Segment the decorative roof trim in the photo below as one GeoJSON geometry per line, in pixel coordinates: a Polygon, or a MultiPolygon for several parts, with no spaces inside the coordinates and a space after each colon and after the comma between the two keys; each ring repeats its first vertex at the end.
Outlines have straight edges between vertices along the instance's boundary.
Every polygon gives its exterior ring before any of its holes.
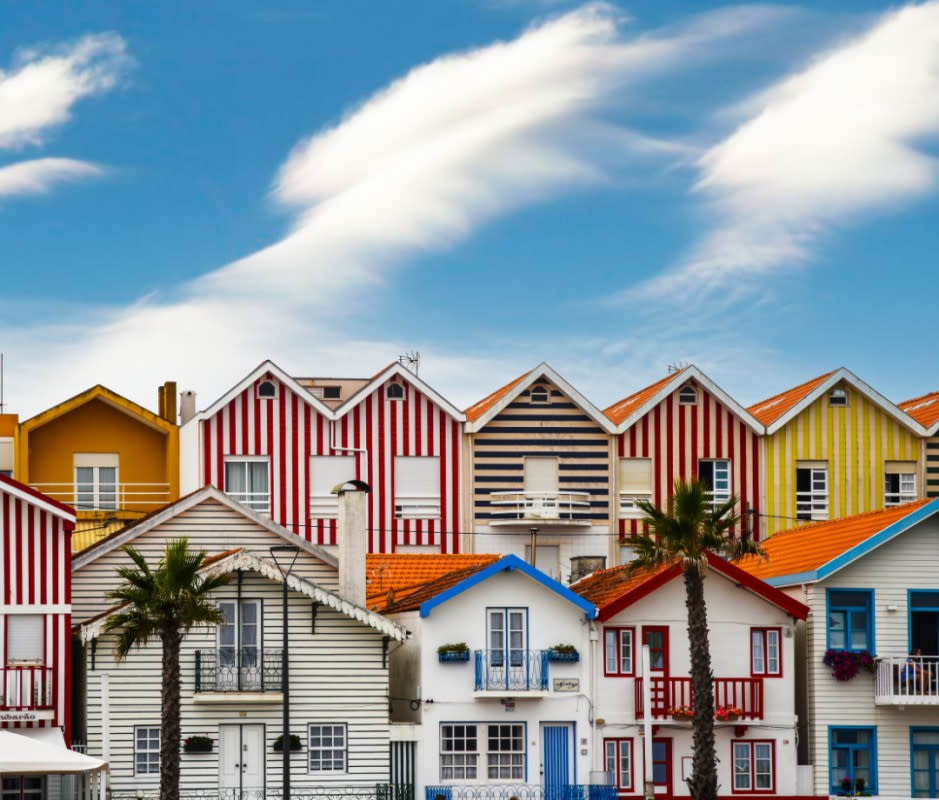
{"type": "Polygon", "coordinates": [[[474,420],[466,422],[465,429],[467,433],[478,432],[503,410],[525,390],[542,377],[547,378],[559,388],[607,433],[614,434],[617,428],[608,417],[544,361],[535,368],[529,372],[482,414],[474,420]]]}
{"type": "Polygon", "coordinates": [[[506,556],[420,605],[420,617],[428,617],[433,608],[447,601],[500,572],[518,570],[585,612],[585,618],[589,620],[596,618],[596,606],[513,554],[506,556]]]}
{"type": "Polygon", "coordinates": [[[76,513],[71,507],[52,498],[27,485],[7,476],[0,475],[0,491],[4,491],[61,519],[66,523],[66,530],[71,531],[76,521],[76,513]]]}
{"type": "Polygon", "coordinates": [[[394,362],[380,372],[333,412],[337,420],[345,415],[360,403],[369,395],[391,378],[397,376],[412,384],[423,394],[429,397],[433,402],[444,410],[453,418],[461,423],[465,421],[465,414],[427,384],[412,372],[399,363],[394,362]]]}

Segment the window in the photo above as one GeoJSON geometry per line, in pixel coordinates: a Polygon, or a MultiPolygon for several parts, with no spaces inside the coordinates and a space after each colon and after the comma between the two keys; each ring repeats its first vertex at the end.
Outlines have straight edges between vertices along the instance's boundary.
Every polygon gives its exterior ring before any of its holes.
{"type": "Polygon", "coordinates": [[[750,792],[771,793],[775,792],[774,783],[774,746],[772,741],[747,740],[732,742],[733,768],[733,792],[750,792]]]}
{"type": "Polygon", "coordinates": [[[160,726],[137,726],[134,730],[134,771],[136,775],[159,774],[160,770],[160,726]]]}
{"type": "Polygon", "coordinates": [[[828,614],[828,649],[859,651],[864,650],[873,651],[872,608],[872,592],[868,590],[827,590],[828,614]]]}
{"type": "Polygon", "coordinates": [[[636,500],[641,499],[650,500],[652,493],[652,461],[648,458],[620,458],[619,463],[619,492],[620,514],[622,518],[642,518],[642,513],[636,505],[636,500]]]}
{"type": "Polygon", "coordinates": [[[309,738],[308,751],[310,772],[346,772],[347,736],[347,727],[345,723],[339,724],[310,724],[308,734],[309,738]]]}
{"type": "Polygon", "coordinates": [[[679,391],[679,405],[693,405],[697,404],[697,392],[695,387],[691,385],[684,385],[679,391]]]}
{"type": "Polygon", "coordinates": [[[828,396],[829,406],[836,407],[846,407],[848,404],[848,392],[843,388],[835,388],[830,391],[828,396]]]}
{"type": "Polygon", "coordinates": [[[112,510],[117,508],[118,475],[119,455],[115,453],[77,453],[73,454],[75,505],[76,510],[112,510]]]}
{"type": "Polygon", "coordinates": [[[386,398],[390,400],[404,400],[404,388],[401,384],[391,383],[387,386],[386,393],[386,398]]]}
{"type": "Polygon", "coordinates": [[[44,784],[46,776],[38,775],[4,775],[2,779],[2,792],[0,796],[3,800],[42,800],[46,795],[44,784]]]}
{"type": "Polygon", "coordinates": [[[496,782],[519,782],[525,779],[525,724],[449,724],[441,724],[440,749],[440,781],[477,781],[481,779],[496,782]],[[481,753],[485,758],[485,775],[479,775],[478,764],[481,753]]]}
{"type": "Polygon", "coordinates": [[[797,462],[796,475],[796,517],[801,520],[825,520],[829,517],[828,500],[827,462],[797,462]]]}
{"type": "Polygon", "coordinates": [[[255,511],[266,514],[270,514],[270,497],[268,461],[267,457],[236,456],[225,458],[225,492],[235,500],[255,511]]]}
{"type": "Polygon", "coordinates": [[[916,462],[886,461],[884,469],[884,506],[892,506],[916,500],[916,462]]]}
{"type": "Polygon", "coordinates": [[[633,744],[632,739],[604,739],[604,765],[605,771],[612,774],[614,784],[621,790],[630,790],[633,786],[632,763],[632,754],[633,744]]]}
{"type": "Polygon", "coordinates": [[[264,380],[258,385],[257,392],[257,397],[261,399],[270,399],[276,397],[277,392],[275,383],[269,380],[264,380]]]}
{"type": "Polygon", "coordinates": [[[395,518],[400,519],[432,519],[439,518],[441,513],[440,466],[440,458],[436,456],[395,456],[394,461],[394,474],[395,518]]]}
{"type": "Polygon", "coordinates": [[[830,794],[836,794],[843,790],[842,785],[847,785],[851,792],[855,791],[859,780],[863,782],[863,790],[877,795],[876,776],[876,728],[830,728],[830,794]]]}
{"type": "Polygon", "coordinates": [[[263,685],[263,661],[261,647],[261,600],[223,601],[218,604],[225,621],[218,627],[218,665],[216,679],[217,691],[243,690],[248,691],[259,690],[263,685]]]}
{"type": "Polygon", "coordinates": [[[751,628],[751,675],[780,676],[782,671],[781,660],[781,628],[751,628]]]}
{"type": "Polygon", "coordinates": [[[337,400],[341,399],[341,386],[323,386],[323,399],[333,400],[337,400]]]}
{"type": "Polygon", "coordinates": [[[40,664],[44,663],[44,616],[40,614],[11,614],[6,617],[7,629],[6,660],[7,664],[28,663],[40,664]]]}
{"type": "Polygon", "coordinates": [[[698,462],[698,478],[708,486],[711,503],[715,507],[730,500],[731,492],[730,462],[726,460],[707,460],[698,462]]]}
{"type": "Polygon", "coordinates": [[[548,389],[542,386],[536,386],[531,389],[530,394],[530,401],[534,404],[547,404],[549,401],[549,393],[548,389]]]}
{"type": "Polygon", "coordinates": [[[557,519],[559,515],[558,493],[559,489],[559,468],[558,459],[553,457],[524,457],[524,512],[525,518],[547,519],[557,519]]]}
{"type": "Polygon", "coordinates": [[[338,495],[332,493],[332,489],[339,484],[355,478],[356,474],[355,456],[337,456],[311,456],[310,461],[310,518],[315,519],[334,519],[338,517],[338,495]]]}
{"type": "Polygon", "coordinates": [[[522,667],[525,662],[527,639],[527,608],[505,608],[497,609],[489,608],[487,614],[489,661],[490,665],[500,667],[506,663],[507,653],[510,667],[522,667]]]}
{"type": "Polygon", "coordinates": [[[634,628],[604,628],[604,647],[605,659],[604,674],[608,676],[634,676],[634,628]]]}

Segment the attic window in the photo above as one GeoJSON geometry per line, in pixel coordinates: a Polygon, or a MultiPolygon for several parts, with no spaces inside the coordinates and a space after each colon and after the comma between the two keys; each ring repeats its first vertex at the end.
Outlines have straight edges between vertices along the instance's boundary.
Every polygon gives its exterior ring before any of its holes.
{"type": "Polygon", "coordinates": [[[341,386],[324,386],[322,394],[323,399],[337,400],[341,399],[341,386]]]}
{"type": "Polygon", "coordinates": [[[388,400],[402,400],[404,397],[404,389],[402,385],[396,383],[392,383],[387,387],[386,396],[388,400]]]}
{"type": "Polygon", "coordinates": [[[684,385],[679,392],[679,401],[680,405],[697,405],[697,391],[692,385],[684,385]]]}
{"type": "Polygon", "coordinates": [[[540,404],[544,404],[548,403],[549,395],[547,388],[540,386],[535,386],[530,393],[530,399],[531,403],[540,404]]]}
{"type": "Polygon", "coordinates": [[[264,380],[258,385],[257,392],[258,398],[267,399],[276,397],[276,385],[271,380],[264,380]]]}
{"type": "Polygon", "coordinates": [[[829,406],[838,407],[844,407],[848,405],[848,398],[847,391],[842,388],[834,388],[829,393],[829,406]]]}

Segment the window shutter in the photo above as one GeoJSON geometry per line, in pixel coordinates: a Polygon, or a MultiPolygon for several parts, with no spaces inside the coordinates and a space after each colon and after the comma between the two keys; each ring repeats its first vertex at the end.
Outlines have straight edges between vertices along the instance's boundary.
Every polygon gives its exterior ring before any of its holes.
{"type": "Polygon", "coordinates": [[[652,466],[651,459],[645,458],[622,458],[620,462],[620,492],[628,494],[651,494],[652,474],[652,466]]]}
{"type": "Polygon", "coordinates": [[[15,614],[7,616],[7,662],[35,662],[42,663],[44,658],[44,616],[36,614],[22,615],[15,614]]]}
{"type": "Polygon", "coordinates": [[[0,471],[7,471],[12,472],[14,468],[14,452],[13,439],[4,437],[0,439],[0,471]]]}
{"type": "Polygon", "coordinates": [[[558,494],[558,462],[556,458],[550,457],[526,457],[524,463],[525,492],[542,492],[550,494],[558,494]]]}
{"type": "Polygon", "coordinates": [[[886,474],[916,474],[916,462],[909,461],[885,461],[884,470],[886,474]]]}
{"type": "Polygon", "coordinates": [[[396,456],[394,460],[395,501],[395,514],[397,518],[434,518],[440,516],[440,458],[435,456],[396,456]]]}
{"type": "Polygon", "coordinates": [[[338,484],[355,478],[355,456],[311,456],[310,461],[310,512],[311,518],[334,518],[338,516],[338,496],[331,493],[333,488],[338,484]]]}

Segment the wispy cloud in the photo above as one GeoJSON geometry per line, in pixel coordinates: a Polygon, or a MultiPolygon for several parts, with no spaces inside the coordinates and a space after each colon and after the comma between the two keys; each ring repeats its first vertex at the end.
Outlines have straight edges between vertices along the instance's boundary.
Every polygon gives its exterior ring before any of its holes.
{"type": "MultiPolygon", "coordinates": [[[[15,385],[29,385],[34,410],[95,379],[149,402],[155,375],[173,376],[212,395],[245,372],[247,366],[271,355],[298,372],[313,369],[372,372],[376,361],[400,350],[402,342],[364,342],[355,325],[356,314],[374,315],[382,302],[378,290],[393,266],[418,253],[450,247],[494,217],[580,187],[605,183],[607,166],[626,154],[646,158],[674,157],[675,147],[606,124],[603,117],[622,89],[714,55],[714,44],[777,18],[780,11],[768,8],[732,8],[699,17],[667,31],[626,35],[617,12],[607,5],[591,5],[535,25],[516,39],[441,58],[414,69],[372,97],[337,124],[298,144],[277,173],[272,198],[293,216],[293,224],[281,241],[186,284],[170,296],[147,297],[133,307],[84,314],[81,327],[0,331],[23,354],[42,352],[42,362],[21,358],[15,385]]],[[[471,368],[472,356],[448,360],[451,369],[471,368]]]]}
{"type": "Polygon", "coordinates": [[[0,166],[0,197],[27,194],[40,194],[46,192],[53,186],[59,183],[78,180],[99,175],[102,170],[97,166],[88,162],[64,158],[42,158],[14,163],[6,166],[0,166]]]}
{"type": "Polygon", "coordinates": [[[809,262],[820,237],[834,227],[849,223],[861,215],[887,210],[936,190],[936,161],[924,148],[925,141],[939,134],[939,2],[930,2],[901,8],[880,18],[868,31],[825,52],[807,66],[734,108],[749,111],[749,117],[722,141],[709,149],[699,160],[700,176],[693,190],[710,221],[709,230],[677,267],[625,293],[626,300],[671,300],[689,296],[680,288],[694,285],[696,300],[705,290],[738,291],[752,278],[809,262]]]}

